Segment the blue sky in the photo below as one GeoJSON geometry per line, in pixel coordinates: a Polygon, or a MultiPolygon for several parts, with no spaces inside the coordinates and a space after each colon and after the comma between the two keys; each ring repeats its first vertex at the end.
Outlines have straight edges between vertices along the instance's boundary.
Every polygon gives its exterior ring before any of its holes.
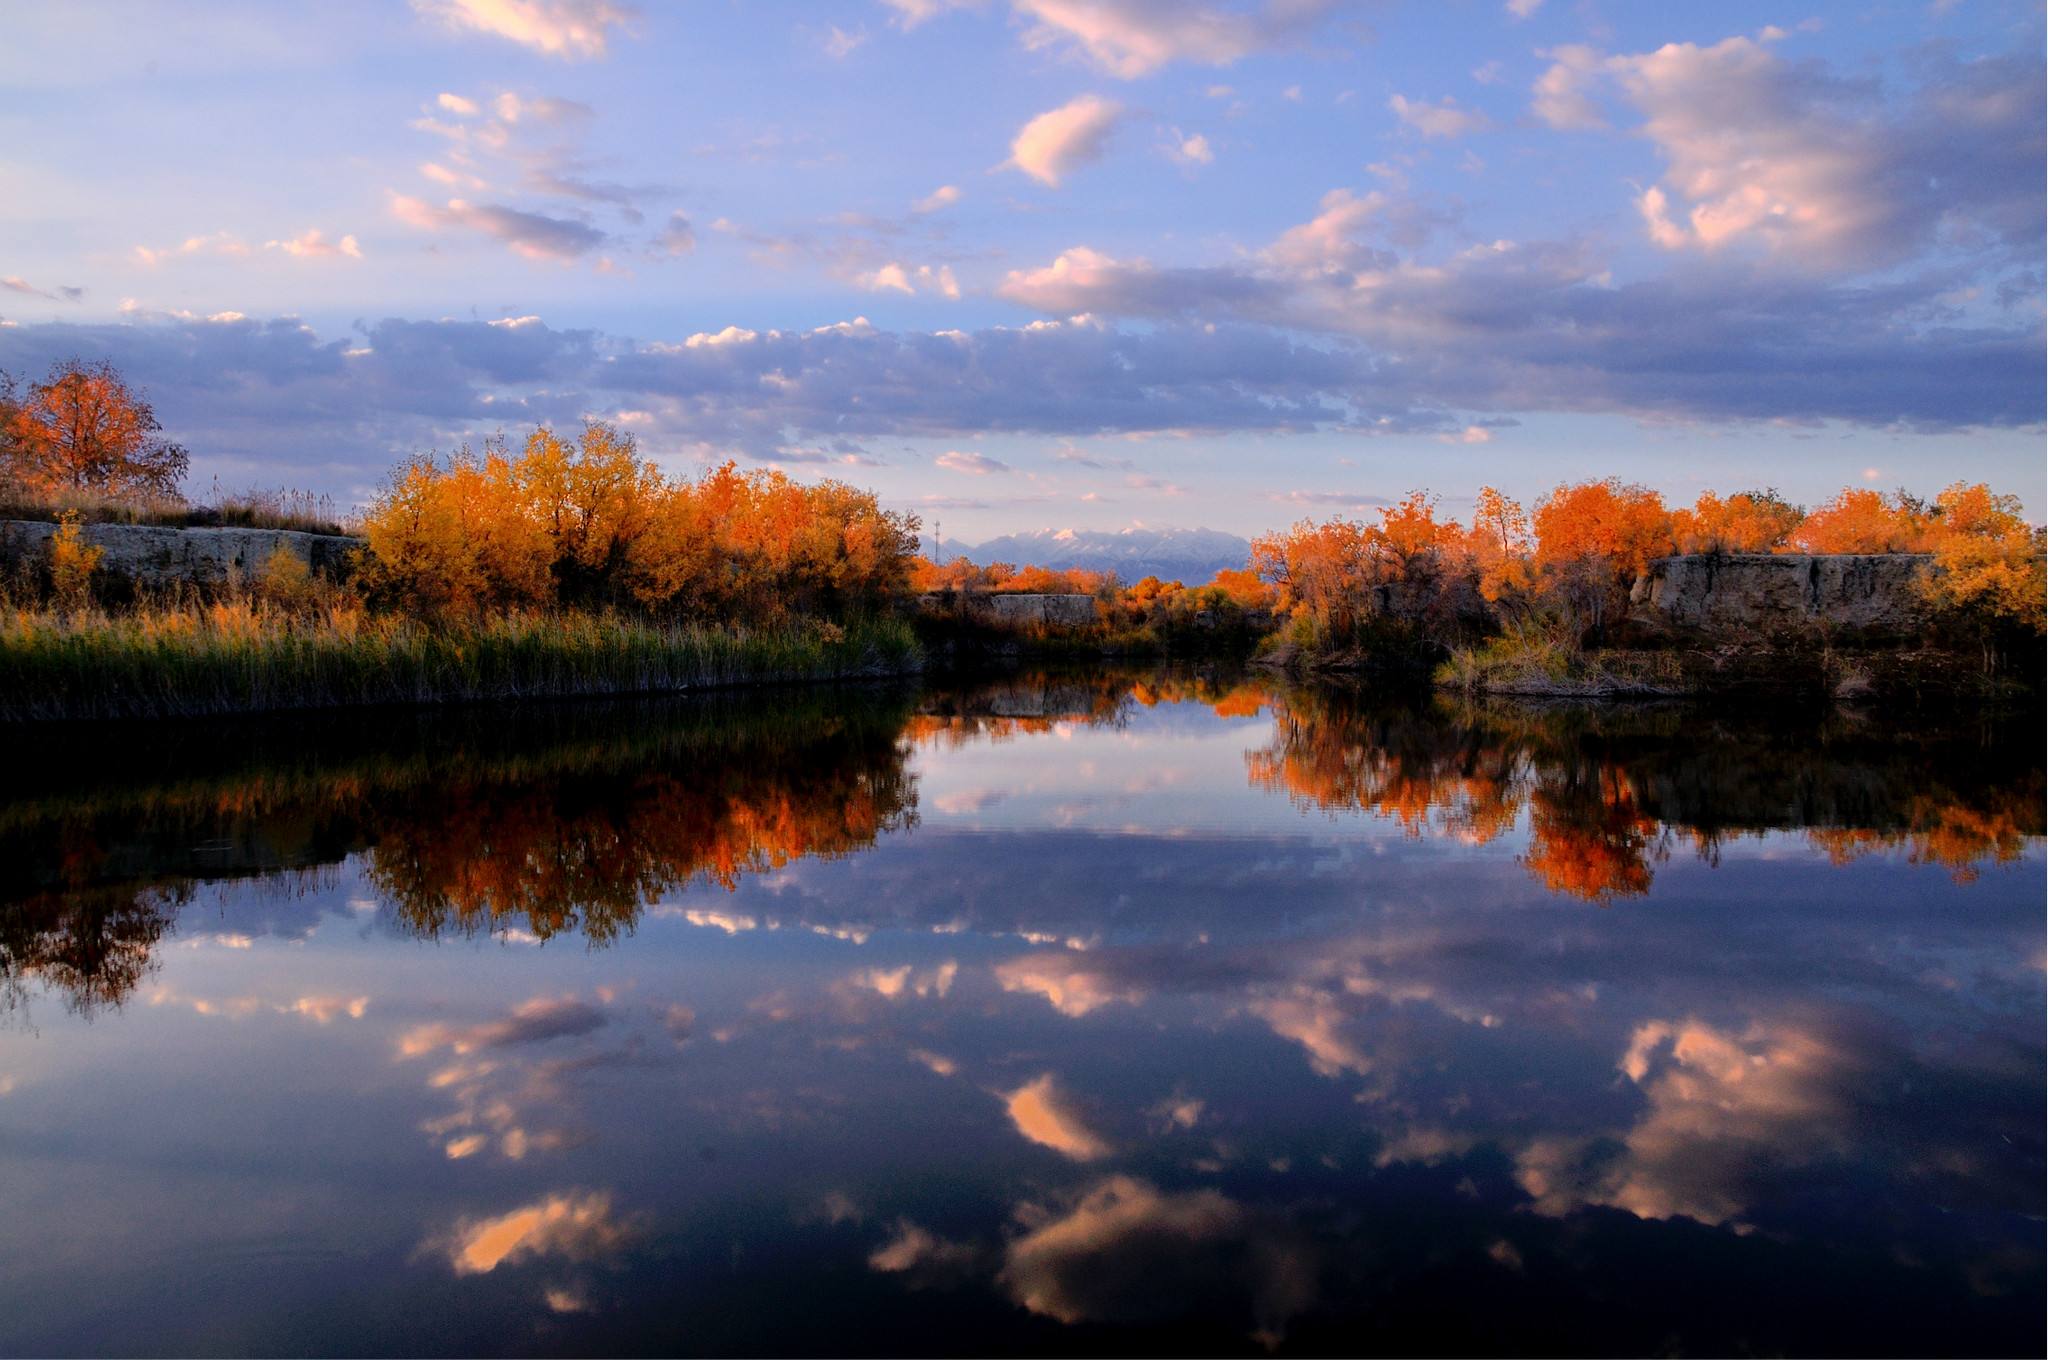
{"type": "Polygon", "coordinates": [[[1449,4],[1027,0],[629,5],[608,0],[421,0],[348,6],[11,5],[0,16],[0,368],[33,375],[61,356],[110,357],[143,382],[205,484],[302,486],[358,502],[403,453],[590,415],[621,421],[663,466],[682,471],[727,457],[861,483],[969,540],[1019,528],[1199,524],[1248,533],[1433,487],[1455,515],[1482,481],[1531,500],[1560,480],[1615,473],[1679,497],[1768,483],[1809,504],[1850,483],[1933,491],[1957,477],[1991,480],[2043,514],[2043,38],[2039,8],[2021,3],[1632,6],[1551,0],[1449,4]]]}

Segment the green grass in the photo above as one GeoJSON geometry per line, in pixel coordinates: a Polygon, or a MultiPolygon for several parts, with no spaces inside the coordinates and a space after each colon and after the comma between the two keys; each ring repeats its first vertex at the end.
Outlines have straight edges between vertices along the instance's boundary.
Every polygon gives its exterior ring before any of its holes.
{"type": "Polygon", "coordinates": [[[843,626],[814,622],[750,630],[656,624],[608,614],[564,613],[500,616],[467,623],[435,623],[343,606],[297,613],[255,603],[229,602],[108,612],[16,608],[0,616],[0,722],[85,718],[158,718],[360,706],[659,693],[737,685],[902,674],[919,668],[921,653],[909,626],[895,619],[859,620],[843,626]]]}
{"type": "Polygon", "coordinates": [[[1692,689],[1676,654],[1668,652],[1583,651],[1563,642],[1541,627],[1514,629],[1477,646],[1456,648],[1434,671],[1437,686],[1468,695],[1492,694],[1568,697],[1605,697],[1675,695],[1692,689]]]}

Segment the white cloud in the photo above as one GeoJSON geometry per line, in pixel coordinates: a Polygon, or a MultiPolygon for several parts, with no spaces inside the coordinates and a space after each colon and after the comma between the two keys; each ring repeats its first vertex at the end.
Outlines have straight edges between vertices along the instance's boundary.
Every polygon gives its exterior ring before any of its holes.
{"type": "Polygon", "coordinates": [[[480,32],[503,38],[550,56],[568,59],[604,57],[610,29],[626,25],[637,15],[633,7],[608,0],[412,0],[416,11],[454,30],[480,32]]]}
{"type": "Polygon", "coordinates": [[[1179,163],[1190,166],[1211,164],[1214,160],[1213,150],[1206,136],[1200,133],[1185,135],[1177,128],[1172,130],[1172,136],[1166,148],[1168,155],[1179,163]]]}
{"type": "Polygon", "coordinates": [[[244,257],[251,252],[247,243],[228,231],[223,230],[209,234],[189,237],[175,247],[153,248],[139,245],[134,248],[134,254],[142,264],[153,266],[172,256],[203,254],[212,254],[230,257],[244,257]]]}
{"type": "Polygon", "coordinates": [[[961,190],[956,186],[948,184],[941,186],[930,194],[918,200],[913,206],[917,213],[926,214],[938,211],[958,203],[962,197],[961,190]]]}
{"type": "Polygon", "coordinates": [[[892,261],[875,269],[855,274],[853,280],[857,286],[876,292],[899,292],[903,294],[936,293],[957,301],[961,292],[950,266],[917,266],[913,268],[892,261]]]}
{"type": "Polygon", "coordinates": [[[440,108],[461,117],[473,117],[479,112],[479,106],[475,101],[459,95],[443,91],[437,97],[437,103],[440,108]]]}
{"type": "Polygon", "coordinates": [[[936,465],[947,470],[978,476],[1009,473],[1013,469],[1007,464],[973,451],[949,450],[938,455],[934,460],[936,465]]]}
{"type": "Polygon", "coordinates": [[[1545,54],[1553,61],[1533,87],[1532,110],[1541,121],[1556,129],[1588,129],[1606,126],[1606,120],[1585,91],[1598,75],[1603,58],[1598,51],[1587,46],[1572,44],[1552,48],[1545,54]]]}
{"type": "Polygon", "coordinates": [[[1057,186],[1067,173],[1102,156],[1108,138],[1123,115],[1120,104],[1089,94],[1032,118],[1019,132],[1012,145],[1009,164],[1049,186],[1057,186]]]}
{"type": "Polygon", "coordinates": [[[1028,49],[1069,46],[1097,67],[1122,79],[1136,79],[1178,60],[1213,66],[1227,65],[1253,53],[1297,41],[1335,7],[1331,0],[1273,0],[1252,13],[1189,0],[1012,0],[1017,13],[1032,21],[1023,38],[1028,49]]]}
{"type": "Polygon", "coordinates": [[[449,199],[444,207],[393,192],[389,199],[390,212],[400,221],[417,228],[437,232],[463,227],[495,238],[526,258],[569,260],[587,253],[607,241],[605,233],[581,221],[550,217],[501,205],[473,204],[461,199],[449,199]]]}
{"type": "Polygon", "coordinates": [[[1517,21],[1527,20],[1537,13],[1541,7],[1543,0],[1505,0],[1504,8],[1511,18],[1517,21]]]}
{"type": "Polygon", "coordinates": [[[79,301],[84,295],[84,289],[76,286],[60,286],[53,290],[38,287],[19,276],[10,275],[0,279],[0,289],[24,295],[38,297],[54,301],[79,301]]]}
{"type": "Polygon", "coordinates": [[[967,9],[980,9],[986,0],[882,0],[895,13],[891,23],[907,31],[946,13],[967,9]]]}
{"type": "Polygon", "coordinates": [[[836,60],[842,60],[868,41],[868,36],[865,30],[849,33],[832,24],[822,45],[826,54],[836,60]]]}
{"type": "Polygon", "coordinates": [[[351,234],[342,235],[338,240],[329,242],[320,229],[309,229],[296,237],[282,240],[272,240],[265,243],[265,249],[279,250],[291,256],[303,258],[322,258],[343,257],[361,259],[362,253],[357,238],[351,234]]]}
{"type": "Polygon", "coordinates": [[[1397,93],[1390,97],[1388,106],[1402,122],[1431,138],[1453,138],[1490,129],[1493,124],[1482,111],[1458,106],[1455,99],[1447,96],[1438,104],[1410,100],[1397,93]]]}
{"type": "Polygon", "coordinates": [[[1739,35],[1710,46],[1676,42],[1641,54],[1605,56],[1586,48],[1559,49],[1539,89],[1537,112],[1555,126],[1589,126],[1599,121],[1584,91],[1597,80],[1615,86],[1645,118],[1641,130],[1668,161],[1660,183],[1639,191],[1636,205],[1652,241],[1665,249],[1714,252],[1746,244],[1816,266],[1858,269],[1889,264],[1941,238],[1955,245],[2008,252],[2012,259],[2038,261],[2042,224],[2037,169],[2043,157],[2043,73],[2038,63],[1986,59],[1965,64],[1931,57],[1920,89],[1894,100],[1866,79],[1837,76],[1817,63],[1787,61],[1766,43],[1739,35]]]}
{"type": "Polygon", "coordinates": [[[656,240],[656,248],[659,253],[672,256],[688,253],[696,248],[696,237],[693,227],[684,213],[677,212],[672,214],[667,224],[656,240]]]}

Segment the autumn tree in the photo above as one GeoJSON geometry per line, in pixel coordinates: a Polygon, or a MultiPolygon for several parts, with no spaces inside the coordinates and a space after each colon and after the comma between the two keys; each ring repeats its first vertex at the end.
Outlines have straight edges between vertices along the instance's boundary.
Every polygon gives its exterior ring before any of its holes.
{"type": "Polygon", "coordinates": [[[1656,491],[1611,479],[1559,486],[1537,508],[1533,519],[1537,540],[1536,564],[1545,590],[1564,610],[1569,623],[1578,634],[1599,636],[1608,619],[1624,615],[1631,586],[1653,558],[1673,552],[1670,516],[1656,491]]]}
{"type": "Polygon", "coordinates": [[[161,425],[142,393],[130,387],[110,363],[72,360],[55,365],[44,380],[22,387],[11,379],[0,379],[0,474],[29,489],[46,493],[71,487],[116,496],[174,497],[190,463],[185,448],[161,437],[161,425]]]}
{"type": "Polygon", "coordinates": [[[1926,526],[1920,505],[1902,492],[1889,496],[1868,488],[1849,488],[1808,515],[1791,536],[1791,544],[1801,552],[1826,554],[1914,552],[1923,549],[1926,526]]]}
{"type": "Polygon", "coordinates": [[[918,524],[914,517],[882,510],[873,494],[833,480],[806,487],[771,469],[742,474],[730,461],[697,479],[668,479],[638,457],[632,436],[593,421],[572,441],[544,427],[531,433],[518,456],[494,441],[479,455],[464,449],[445,462],[418,457],[399,468],[364,520],[370,561],[364,577],[374,592],[425,612],[548,605],[632,607],[655,615],[703,621],[767,623],[791,614],[868,609],[908,587],[918,524]]]}
{"type": "Polygon", "coordinates": [[[1479,590],[1485,601],[1497,605],[1512,602],[1527,593],[1533,581],[1532,560],[1535,546],[1526,512],[1521,505],[1491,486],[1482,487],[1475,499],[1474,519],[1464,538],[1463,548],[1475,571],[1479,590]]]}
{"type": "Polygon", "coordinates": [[[1937,497],[1923,537],[1934,553],[1933,571],[1925,578],[1924,589],[1929,600],[1950,622],[1962,625],[1981,645],[1987,671],[1996,668],[2001,642],[2028,636],[2039,639],[2044,631],[2044,611],[2048,611],[2048,564],[2044,564],[2045,533],[2025,521],[2017,496],[1994,494],[1987,485],[1956,482],[1937,497]]]}
{"type": "Polygon", "coordinates": [[[1769,553],[1781,551],[1806,518],[1802,509],[1785,500],[1773,487],[1758,491],[1738,492],[1724,498],[1711,491],[1703,493],[1692,507],[1672,512],[1672,529],[1677,551],[1684,553],[1769,553]]]}

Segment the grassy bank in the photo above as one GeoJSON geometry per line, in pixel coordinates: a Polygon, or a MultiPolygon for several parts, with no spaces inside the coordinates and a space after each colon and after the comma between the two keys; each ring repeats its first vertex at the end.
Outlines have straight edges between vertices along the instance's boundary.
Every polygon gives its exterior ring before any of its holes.
{"type": "Polygon", "coordinates": [[[1701,691],[1698,674],[1690,674],[1676,652],[1576,648],[1534,629],[1509,633],[1475,646],[1454,648],[1433,674],[1437,686],[1469,696],[1502,695],[1529,697],[1640,698],[1677,696],[1701,691]]]}
{"type": "Polygon", "coordinates": [[[737,685],[899,674],[919,668],[921,652],[909,626],[893,619],[858,620],[842,625],[812,621],[756,630],[660,625],[611,614],[558,612],[498,615],[471,622],[432,622],[345,606],[298,612],[247,600],[122,611],[16,608],[0,616],[0,721],[219,715],[354,706],[659,693],[737,685]]]}

